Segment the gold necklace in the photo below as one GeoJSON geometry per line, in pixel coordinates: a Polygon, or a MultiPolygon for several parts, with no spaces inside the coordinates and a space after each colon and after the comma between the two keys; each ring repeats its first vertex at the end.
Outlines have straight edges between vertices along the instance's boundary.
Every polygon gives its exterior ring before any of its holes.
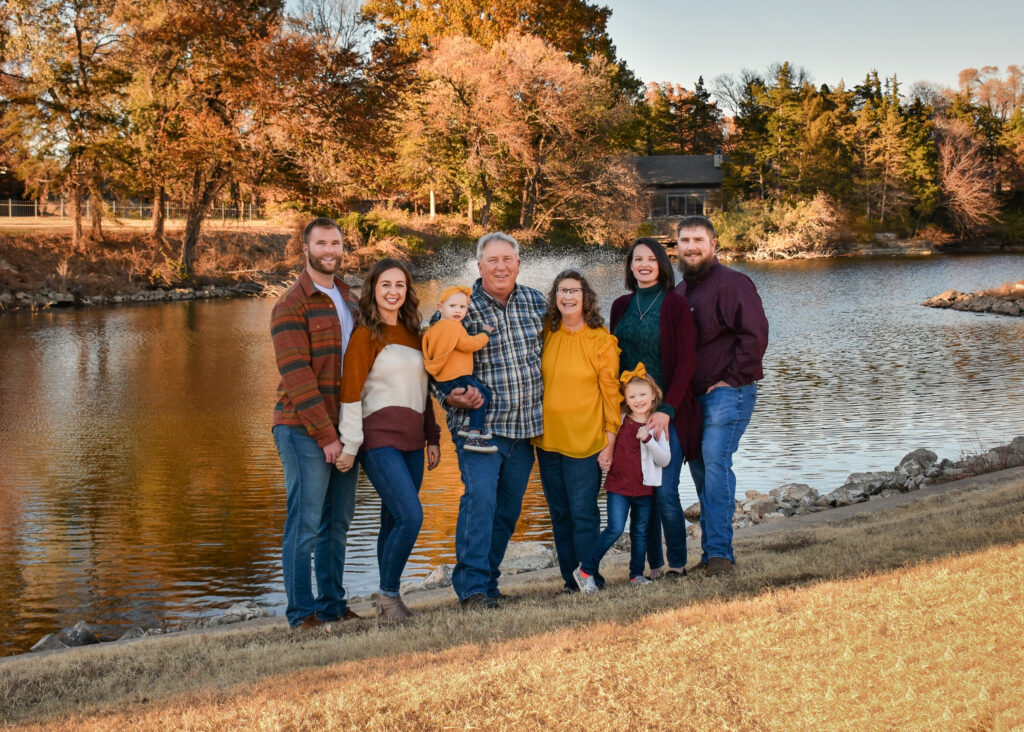
{"type": "Polygon", "coordinates": [[[635,300],[639,318],[641,321],[659,301],[664,294],[663,289],[642,312],[640,309],[639,298],[639,293],[635,294],[634,300],[635,300]]]}

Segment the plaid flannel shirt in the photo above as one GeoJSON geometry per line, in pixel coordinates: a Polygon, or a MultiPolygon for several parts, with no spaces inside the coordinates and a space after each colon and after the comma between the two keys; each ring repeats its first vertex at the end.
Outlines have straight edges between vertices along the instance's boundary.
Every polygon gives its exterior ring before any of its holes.
{"type": "MultiPolygon", "coordinates": [[[[531,438],[543,432],[542,414],[543,386],[541,371],[542,328],[547,305],[544,297],[539,291],[517,284],[505,306],[483,291],[481,280],[477,279],[472,289],[469,311],[463,322],[471,336],[483,331],[482,324],[495,327],[486,346],[474,354],[474,376],[490,388],[493,393],[485,421],[485,430],[510,439],[531,438]]],[[[466,419],[466,410],[447,407],[443,394],[436,390],[431,380],[435,396],[446,409],[449,430],[454,434],[466,419]]],[[[432,322],[440,317],[436,313],[432,322]]]]}
{"type": "MultiPolygon", "coordinates": [[[[338,314],[330,297],[316,288],[308,272],[304,268],[298,279],[278,301],[272,311],[271,332],[277,365],[281,378],[277,391],[278,397],[273,417],[273,425],[285,425],[302,428],[322,447],[338,438],[338,424],[343,338],[338,314]]],[[[338,277],[334,279],[347,306],[354,312],[357,302],[350,290],[338,277]]]]}

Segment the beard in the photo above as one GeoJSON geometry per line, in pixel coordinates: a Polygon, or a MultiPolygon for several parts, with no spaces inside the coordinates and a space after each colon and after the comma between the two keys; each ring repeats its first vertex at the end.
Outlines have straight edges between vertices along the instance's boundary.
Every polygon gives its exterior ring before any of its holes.
{"type": "Polygon", "coordinates": [[[685,280],[692,281],[700,278],[708,269],[714,260],[714,255],[702,260],[694,265],[690,265],[684,260],[680,258],[679,263],[679,270],[685,280]]]}
{"type": "Polygon", "coordinates": [[[308,254],[307,259],[308,263],[314,270],[323,274],[332,275],[336,274],[340,268],[340,258],[336,257],[333,266],[328,266],[324,264],[322,258],[308,254]]]}

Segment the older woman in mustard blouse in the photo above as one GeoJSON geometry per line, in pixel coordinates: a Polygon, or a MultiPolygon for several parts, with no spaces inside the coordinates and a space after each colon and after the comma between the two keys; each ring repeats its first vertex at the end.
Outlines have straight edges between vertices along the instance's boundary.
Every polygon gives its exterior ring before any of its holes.
{"type": "MultiPolygon", "coordinates": [[[[552,522],[555,547],[566,593],[578,590],[572,573],[580,561],[589,556],[600,532],[600,515],[597,500],[602,472],[610,466],[615,437],[621,422],[621,398],[618,385],[619,349],[616,340],[605,327],[597,306],[597,295],[580,272],[569,269],[557,275],[549,295],[543,338],[542,371],[544,383],[543,412],[543,434],[534,439],[541,480],[552,522]]],[[[603,587],[604,579],[596,575],[597,584],[603,587]]]]}

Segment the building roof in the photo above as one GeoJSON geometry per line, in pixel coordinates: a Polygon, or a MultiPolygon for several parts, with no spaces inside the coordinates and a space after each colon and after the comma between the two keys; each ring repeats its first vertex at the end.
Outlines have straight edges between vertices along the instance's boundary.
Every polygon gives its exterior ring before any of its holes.
{"type": "Polygon", "coordinates": [[[724,168],[715,166],[715,155],[662,155],[658,156],[641,156],[632,158],[641,178],[646,185],[655,186],[698,185],[721,186],[725,175],[724,168]]]}

